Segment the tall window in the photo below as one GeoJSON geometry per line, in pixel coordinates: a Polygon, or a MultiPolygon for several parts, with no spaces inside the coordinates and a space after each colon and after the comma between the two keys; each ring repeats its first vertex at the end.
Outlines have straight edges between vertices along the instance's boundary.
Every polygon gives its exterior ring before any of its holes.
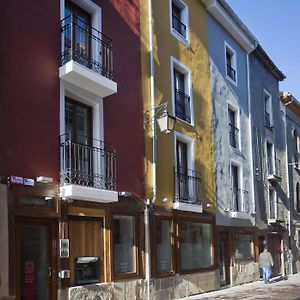
{"type": "Polygon", "coordinates": [[[299,214],[300,212],[300,185],[297,181],[296,188],[296,209],[299,214]]]}
{"type": "Polygon", "coordinates": [[[249,258],[253,257],[253,236],[250,234],[236,234],[235,232],[234,237],[234,251],[235,257],[236,259],[241,258],[249,258]]]}
{"type": "Polygon", "coordinates": [[[300,157],[299,152],[300,152],[299,145],[299,138],[296,130],[293,131],[294,151],[294,155],[293,153],[294,158],[295,168],[299,168],[299,155],[300,157]]]}
{"type": "Polygon", "coordinates": [[[225,44],[225,54],[226,72],[226,76],[232,83],[236,84],[237,82],[237,70],[236,53],[226,42],[225,44]]]}
{"type": "Polygon", "coordinates": [[[172,221],[169,219],[157,219],[155,223],[156,248],[156,270],[158,274],[167,273],[171,273],[173,269],[172,261],[173,260],[172,231],[172,221]]]}
{"type": "Polygon", "coordinates": [[[275,170],[274,151],[274,147],[272,143],[267,142],[266,146],[267,148],[267,170],[269,175],[275,174],[275,170]]]}
{"type": "Polygon", "coordinates": [[[114,275],[121,275],[136,272],[136,250],[135,221],[135,217],[131,216],[127,216],[115,215],[113,218],[113,257],[114,275]]]}
{"type": "Polygon", "coordinates": [[[177,164],[176,165],[177,173],[176,182],[177,187],[176,196],[181,200],[187,202],[189,201],[189,197],[188,176],[188,159],[187,148],[187,144],[178,140],[176,142],[176,160],[177,164]]]}
{"type": "Polygon", "coordinates": [[[231,209],[234,211],[242,211],[241,194],[240,186],[239,181],[239,168],[237,165],[233,164],[231,164],[231,180],[232,198],[231,209]]]}
{"type": "Polygon", "coordinates": [[[269,218],[272,219],[276,219],[277,217],[277,198],[275,190],[271,187],[269,187],[269,218]]]}
{"type": "Polygon", "coordinates": [[[171,33],[173,31],[185,40],[189,39],[188,38],[188,27],[187,29],[188,21],[188,9],[184,2],[180,0],[171,0],[171,25],[172,29],[171,33]]]}
{"type": "Polygon", "coordinates": [[[230,145],[235,148],[238,148],[238,136],[239,130],[237,124],[237,112],[232,109],[233,108],[228,107],[228,117],[229,133],[229,137],[230,145]]]}
{"type": "Polygon", "coordinates": [[[192,222],[180,222],[179,227],[179,244],[180,258],[179,256],[180,270],[183,271],[187,271],[208,268],[213,265],[212,244],[212,225],[208,224],[192,222]]]}
{"type": "Polygon", "coordinates": [[[185,121],[190,123],[191,122],[191,118],[190,97],[188,94],[187,78],[187,74],[180,71],[176,68],[175,67],[173,71],[174,85],[175,105],[176,109],[176,117],[177,117],[185,121]]]}
{"type": "Polygon", "coordinates": [[[264,95],[265,114],[265,126],[269,128],[272,128],[273,126],[273,121],[272,104],[272,100],[271,96],[268,92],[264,91],[263,95],[264,95]]]}

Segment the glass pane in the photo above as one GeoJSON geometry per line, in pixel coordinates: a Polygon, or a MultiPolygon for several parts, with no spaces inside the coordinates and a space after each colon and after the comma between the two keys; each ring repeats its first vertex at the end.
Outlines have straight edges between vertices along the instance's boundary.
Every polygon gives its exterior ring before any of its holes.
{"type": "Polygon", "coordinates": [[[179,234],[180,242],[180,267],[182,271],[184,271],[210,267],[212,265],[211,236],[211,225],[209,224],[186,222],[181,222],[180,225],[180,230],[179,234]]]}
{"type": "Polygon", "coordinates": [[[47,226],[29,225],[22,225],[20,228],[20,253],[21,271],[20,273],[21,299],[29,299],[48,300],[48,230],[47,226]]]}
{"type": "Polygon", "coordinates": [[[243,258],[252,257],[252,235],[248,234],[235,234],[234,238],[235,252],[235,258],[243,258]]]}
{"type": "Polygon", "coordinates": [[[88,136],[88,121],[89,123],[88,116],[88,109],[84,107],[78,106],[77,109],[77,116],[76,114],[77,122],[77,142],[80,144],[84,144],[85,146],[88,142],[87,138],[88,136]]]}
{"type": "Polygon", "coordinates": [[[67,135],[67,138],[71,136],[68,135],[68,133],[72,133],[73,127],[73,107],[72,103],[66,101],[65,104],[65,131],[67,135]]]}
{"type": "Polygon", "coordinates": [[[156,224],[156,254],[157,272],[160,273],[171,272],[172,270],[172,258],[171,233],[171,222],[167,220],[159,220],[156,224]]]}
{"type": "Polygon", "coordinates": [[[134,217],[130,216],[113,216],[113,230],[114,264],[114,273],[117,274],[131,273],[135,272],[135,237],[134,232],[135,228],[134,223],[134,217]]]}
{"type": "Polygon", "coordinates": [[[49,209],[53,209],[54,205],[54,199],[53,197],[43,196],[38,196],[22,195],[19,200],[22,207],[38,208],[49,209]]]}

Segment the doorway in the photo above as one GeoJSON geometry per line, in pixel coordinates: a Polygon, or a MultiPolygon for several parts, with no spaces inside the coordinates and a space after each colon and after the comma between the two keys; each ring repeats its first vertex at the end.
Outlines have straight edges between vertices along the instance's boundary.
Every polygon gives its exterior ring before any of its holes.
{"type": "Polygon", "coordinates": [[[222,286],[230,284],[229,271],[230,266],[229,253],[229,238],[228,233],[224,232],[221,232],[219,236],[219,261],[220,281],[220,285],[222,286]]]}
{"type": "Polygon", "coordinates": [[[17,284],[17,299],[24,300],[49,300],[56,299],[56,290],[54,274],[53,270],[55,269],[55,257],[52,256],[57,252],[53,248],[54,233],[55,225],[53,221],[49,220],[29,220],[24,219],[16,221],[16,263],[17,268],[16,272],[17,284]]]}

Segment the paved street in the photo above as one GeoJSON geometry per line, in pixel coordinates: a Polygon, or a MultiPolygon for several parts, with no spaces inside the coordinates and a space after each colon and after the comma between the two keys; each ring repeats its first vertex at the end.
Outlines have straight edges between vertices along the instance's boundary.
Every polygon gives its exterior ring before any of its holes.
{"type": "Polygon", "coordinates": [[[202,294],[201,295],[184,298],[181,299],[188,300],[198,300],[203,299],[208,300],[213,299],[228,300],[235,299],[252,300],[256,299],[287,300],[300,300],[300,274],[297,274],[284,279],[282,278],[271,279],[271,284],[265,285],[262,281],[243,285],[229,288],[213,292],[202,294]]]}

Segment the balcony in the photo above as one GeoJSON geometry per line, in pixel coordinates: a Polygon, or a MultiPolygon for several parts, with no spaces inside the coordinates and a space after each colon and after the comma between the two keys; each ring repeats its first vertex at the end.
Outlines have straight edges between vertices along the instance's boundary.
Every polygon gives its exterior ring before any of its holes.
{"type": "Polygon", "coordinates": [[[112,80],[113,76],[113,68],[112,43],[111,39],[106,36],[80,19],[73,16],[68,16],[61,21],[61,66],[59,69],[59,77],[63,80],[94,94],[103,97],[105,97],[117,92],[117,83],[112,80]]]}
{"type": "Polygon", "coordinates": [[[99,140],[94,139],[90,140],[84,136],[76,137],[81,142],[75,141],[71,133],[61,135],[60,140],[60,191],[61,197],[66,198],[105,203],[118,201],[118,194],[116,190],[116,152],[114,146],[104,144],[104,142],[99,140]]]}
{"type": "Polygon", "coordinates": [[[249,202],[248,191],[244,190],[235,187],[231,187],[231,194],[230,213],[230,217],[232,218],[245,219],[251,219],[250,211],[249,206],[249,202]]]}
{"type": "Polygon", "coordinates": [[[238,148],[238,137],[239,129],[230,123],[228,124],[229,126],[229,141],[231,146],[235,148],[238,148]]]}
{"type": "Polygon", "coordinates": [[[234,81],[236,81],[236,70],[232,68],[233,67],[229,64],[225,65],[227,66],[227,76],[228,76],[234,81]]]}
{"type": "Polygon", "coordinates": [[[267,170],[268,174],[267,175],[268,180],[275,182],[279,182],[282,180],[281,171],[281,164],[280,159],[269,156],[267,160],[267,170]]]}
{"type": "Polygon", "coordinates": [[[178,19],[175,15],[172,15],[172,28],[178,32],[185,40],[187,37],[186,30],[186,26],[185,24],[180,21],[182,20],[178,19]]]}
{"type": "Polygon", "coordinates": [[[183,92],[179,90],[175,89],[175,94],[176,112],[176,117],[189,123],[191,123],[191,118],[190,101],[190,97],[183,92]]]}
{"type": "Polygon", "coordinates": [[[175,166],[174,168],[175,186],[175,201],[173,205],[173,209],[202,213],[203,209],[201,199],[201,182],[200,173],[193,170],[175,166]]]}

